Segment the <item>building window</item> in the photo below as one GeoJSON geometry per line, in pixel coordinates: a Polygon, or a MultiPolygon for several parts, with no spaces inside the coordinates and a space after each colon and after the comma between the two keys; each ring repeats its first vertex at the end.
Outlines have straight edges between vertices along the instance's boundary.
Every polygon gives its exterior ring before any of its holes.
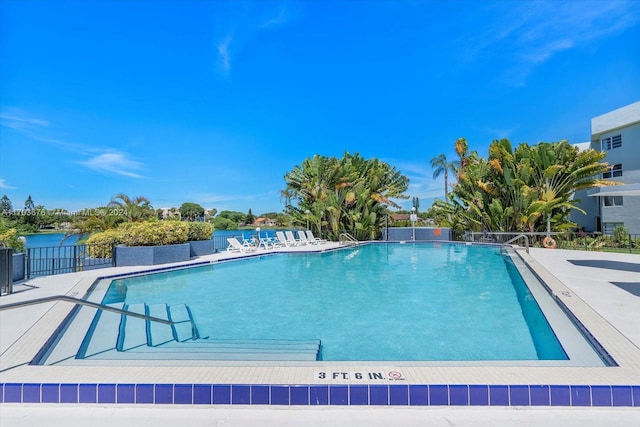
{"type": "Polygon", "coordinates": [[[622,170],[622,164],[616,164],[611,167],[609,171],[603,173],[603,179],[615,177],[620,177],[623,175],[622,170]]]}
{"type": "Polygon", "coordinates": [[[622,145],[622,137],[621,135],[617,135],[612,137],[604,138],[601,140],[601,144],[602,150],[611,150],[616,148],[620,148],[622,145]]]}
{"type": "Polygon", "coordinates": [[[603,233],[607,235],[612,235],[616,227],[619,226],[623,227],[625,223],[615,223],[611,222],[613,223],[603,223],[603,233]]]}
{"type": "Polygon", "coordinates": [[[611,206],[623,206],[623,197],[621,196],[604,196],[604,206],[610,207],[611,206]]]}

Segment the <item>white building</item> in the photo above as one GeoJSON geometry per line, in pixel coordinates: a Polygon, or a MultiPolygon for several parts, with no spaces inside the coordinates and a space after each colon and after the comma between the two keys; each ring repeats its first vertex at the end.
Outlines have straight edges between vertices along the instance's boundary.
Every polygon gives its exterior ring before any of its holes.
{"type": "Polygon", "coordinates": [[[581,199],[580,207],[586,211],[587,215],[576,212],[570,218],[588,231],[600,231],[606,234],[611,234],[614,228],[619,225],[623,226],[632,234],[640,234],[640,101],[596,117],[591,120],[591,139],[590,148],[607,153],[604,159],[610,166],[610,170],[602,175],[604,179],[621,183],[621,185],[598,188],[579,192],[575,197],[581,199]]]}

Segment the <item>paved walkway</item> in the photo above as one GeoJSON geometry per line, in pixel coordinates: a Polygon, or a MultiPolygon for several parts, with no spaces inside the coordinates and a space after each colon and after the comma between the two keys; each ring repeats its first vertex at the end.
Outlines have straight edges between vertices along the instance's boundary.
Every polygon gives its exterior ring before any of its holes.
{"type": "Polygon", "coordinates": [[[640,255],[566,250],[551,250],[531,248],[531,255],[536,261],[562,282],[601,316],[636,345],[640,348],[640,255]]]}
{"type": "MultiPolygon", "coordinates": [[[[123,426],[184,426],[199,425],[240,426],[251,425],[280,426],[305,424],[309,426],[340,425],[370,426],[423,425],[446,426],[504,426],[533,425],[560,426],[622,426],[639,425],[640,408],[506,408],[482,407],[477,409],[452,407],[404,408],[345,408],[329,407],[323,408],[239,407],[150,406],[110,405],[106,406],[2,404],[0,408],[0,422],[3,426],[88,426],[98,427],[116,424],[123,426]]],[[[579,299],[629,340],[637,350],[640,346],[640,298],[637,291],[640,286],[640,256],[636,255],[558,250],[531,249],[531,262],[540,264],[551,278],[559,280],[568,289],[562,297],[579,299]]],[[[37,278],[15,286],[16,294],[2,297],[0,303],[4,304],[56,294],[69,294],[83,281],[92,282],[96,277],[139,269],[133,266],[114,269],[37,278]]],[[[3,356],[9,347],[32,328],[57,303],[49,303],[25,308],[0,312],[0,352],[3,356]]],[[[219,259],[232,256],[225,253],[216,255],[219,259]]],[[[455,367],[448,370],[455,376],[455,367]]]]}
{"type": "Polygon", "coordinates": [[[55,405],[6,405],[0,405],[0,420],[3,427],[113,427],[200,427],[204,426],[237,427],[255,426],[268,427],[338,427],[342,426],[357,427],[484,427],[516,427],[520,426],[569,427],[632,427],[638,425],[640,410],[632,408],[607,409],[599,408],[480,408],[474,409],[457,407],[411,408],[380,408],[376,407],[344,408],[329,407],[321,409],[301,408],[253,408],[207,407],[124,407],[112,405],[107,407],[92,406],[86,407],[55,405]]]}

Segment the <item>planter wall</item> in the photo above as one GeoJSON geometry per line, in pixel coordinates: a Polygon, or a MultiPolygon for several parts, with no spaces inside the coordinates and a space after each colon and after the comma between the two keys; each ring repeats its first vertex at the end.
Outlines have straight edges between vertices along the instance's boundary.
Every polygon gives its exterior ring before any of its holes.
{"type": "Polygon", "coordinates": [[[153,246],[143,246],[131,247],[120,245],[115,248],[115,266],[127,266],[152,265],[185,261],[190,260],[191,248],[189,242],[184,244],[153,246]]]}
{"type": "Polygon", "coordinates": [[[190,254],[192,257],[208,255],[215,253],[214,241],[210,239],[211,240],[196,241],[192,241],[188,242],[190,246],[190,254]]]}
{"type": "Polygon", "coordinates": [[[24,279],[25,275],[25,253],[14,253],[12,261],[12,276],[14,282],[24,279]]]}

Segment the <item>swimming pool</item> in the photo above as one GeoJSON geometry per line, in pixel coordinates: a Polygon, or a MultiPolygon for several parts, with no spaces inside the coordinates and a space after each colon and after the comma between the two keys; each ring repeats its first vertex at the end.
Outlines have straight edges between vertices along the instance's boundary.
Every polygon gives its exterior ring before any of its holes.
{"type": "MultiPolygon", "coordinates": [[[[179,307],[183,317],[192,319],[200,344],[198,350],[188,349],[178,357],[178,347],[189,347],[172,342],[171,334],[156,332],[156,342],[146,343],[144,322],[136,328],[124,327],[121,316],[96,314],[76,358],[113,358],[113,341],[119,342],[119,357],[160,359],[164,358],[207,359],[213,341],[226,349],[214,359],[225,360],[225,351],[231,360],[261,360],[260,351],[277,355],[276,360],[310,360],[291,357],[292,352],[281,353],[281,347],[300,349],[317,340],[318,346],[314,359],[326,361],[567,361],[570,353],[581,354],[590,346],[577,338],[581,335],[537,283],[536,298],[522,276],[523,269],[508,252],[492,246],[437,243],[381,243],[323,253],[273,254],[191,268],[101,282],[92,293],[104,303],[153,315],[169,307],[179,307]],[[227,349],[243,342],[244,353],[227,349]],[[251,343],[253,354],[247,357],[246,343],[251,343]],[[127,336],[135,336],[133,343],[127,344],[127,336]]],[[[146,325],[147,337],[157,325],[146,325]]]]}

